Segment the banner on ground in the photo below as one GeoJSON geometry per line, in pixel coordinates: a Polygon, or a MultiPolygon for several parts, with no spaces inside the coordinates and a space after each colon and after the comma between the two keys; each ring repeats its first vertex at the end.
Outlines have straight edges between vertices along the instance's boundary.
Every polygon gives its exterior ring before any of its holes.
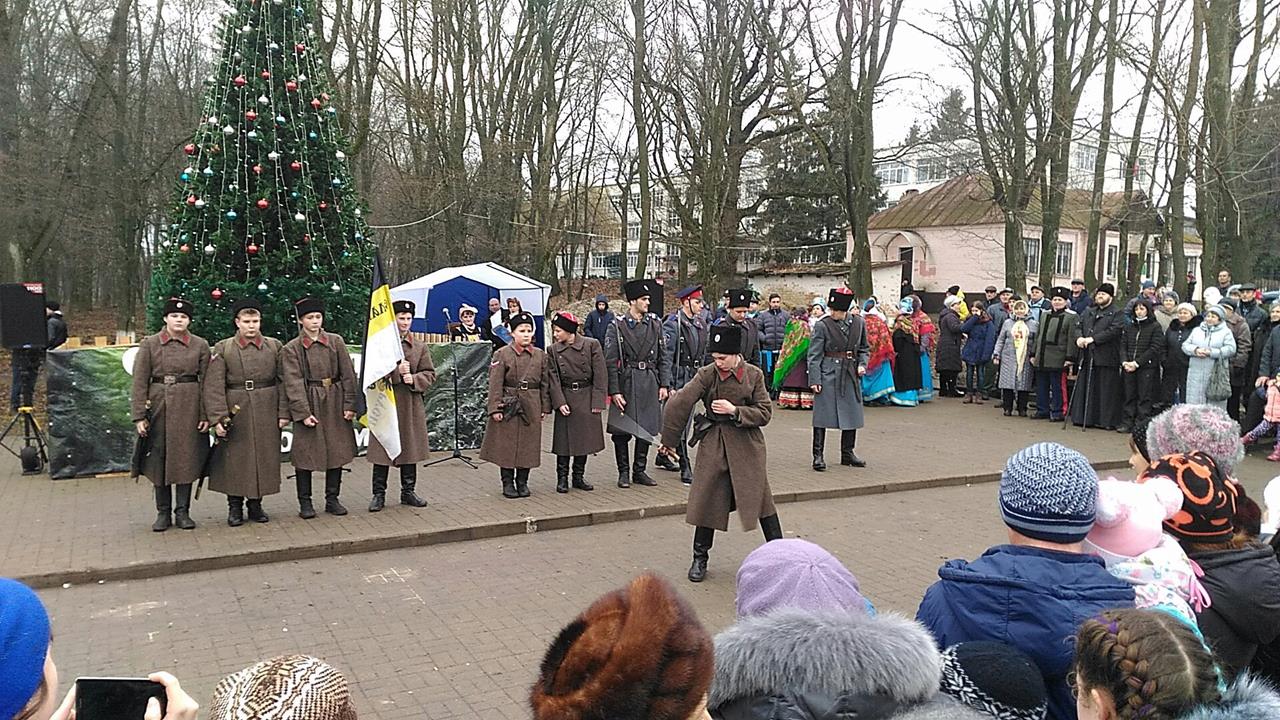
{"type": "MultiPolygon", "coordinates": [[[[136,433],[130,416],[131,372],[137,346],[111,346],[47,352],[49,472],[53,478],[60,479],[128,471],[136,433]]],[[[429,448],[434,452],[454,450],[454,370],[457,366],[457,447],[466,450],[480,447],[485,430],[488,368],[493,347],[488,343],[428,344],[438,379],[425,395],[424,407],[429,435],[429,448]]],[[[286,427],[281,440],[282,461],[287,461],[292,442],[290,427],[286,427]]],[[[359,449],[367,448],[368,430],[357,423],[354,431],[359,449]]],[[[355,367],[360,367],[360,347],[348,345],[355,367]]]]}

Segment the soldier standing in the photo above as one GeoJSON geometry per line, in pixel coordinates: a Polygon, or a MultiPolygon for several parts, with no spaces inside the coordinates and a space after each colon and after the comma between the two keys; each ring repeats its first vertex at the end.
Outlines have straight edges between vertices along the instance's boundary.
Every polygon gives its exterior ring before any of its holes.
{"type": "Polygon", "coordinates": [[[175,524],[181,529],[188,530],[197,527],[190,517],[191,484],[197,480],[208,448],[207,423],[202,412],[200,382],[209,365],[210,351],[207,341],[188,332],[193,305],[185,299],[169,298],[163,308],[165,329],[142,340],[134,360],[131,410],[137,433],[149,440],[149,450],[142,462],[142,473],[154,484],[157,518],[151,529],[160,533],[175,524]]]}
{"type": "Polygon", "coordinates": [[[325,511],[334,515],[346,515],[347,511],[339,499],[343,469],[355,456],[356,446],[351,423],[355,416],[356,373],[342,337],[323,330],[325,306],[322,299],[307,297],[295,303],[295,311],[300,327],[299,335],[285,345],[282,352],[282,373],[290,416],[293,422],[293,440],[291,460],[295,470],[300,518],[310,519],[316,516],[311,497],[313,471],[325,471],[325,511]]]}
{"type": "Polygon", "coordinates": [[[262,498],[280,492],[280,432],[288,422],[288,406],[282,391],[280,352],[283,346],[279,340],[264,336],[261,331],[261,304],[256,298],[237,300],[232,309],[238,333],[215,344],[208,371],[203,380],[204,415],[219,439],[220,447],[209,467],[209,489],[228,495],[228,526],[237,527],[244,523],[246,498],[249,519],[263,524],[270,520],[262,506],[262,498]]]}
{"type": "Polygon", "coordinates": [[[552,446],[552,452],[557,458],[557,492],[568,493],[570,485],[570,466],[572,457],[572,488],[587,491],[594,490],[593,486],[585,481],[585,468],[588,454],[598,453],[605,448],[603,431],[599,416],[605,408],[608,388],[608,373],[601,344],[593,338],[580,334],[578,318],[567,312],[560,312],[552,321],[552,333],[554,341],[547,350],[551,383],[550,392],[555,413],[552,446]]]}
{"type": "Polygon", "coordinates": [[[489,416],[479,457],[499,466],[504,498],[530,497],[528,486],[529,469],[540,466],[541,446],[541,421],[551,412],[550,377],[545,353],[533,345],[535,322],[530,313],[518,312],[510,316],[508,325],[513,341],[495,351],[489,369],[488,396],[487,408],[489,416]]]}
{"type": "Polygon", "coordinates": [[[813,469],[820,472],[826,469],[824,456],[826,428],[838,428],[841,432],[841,465],[863,467],[867,464],[855,454],[856,430],[864,426],[864,413],[861,378],[865,373],[869,357],[869,349],[864,320],[849,311],[855,297],[849,289],[841,287],[830,290],[828,301],[830,313],[814,325],[807,356],[808,376],[814,396],[812,417],[813,427],[813,469]]]}
{"type": "Polygon", "coordinates": [[[409,332],[417,308],[412,301],[398,300],[393,302],[396,324],[401,340],[404,359],[387,378],[391,385],[395,399],[401,447],[400,453],[394,460],[371,432],[366,459],[373,465],[372,496],[368,512],[379,512],[384,508],[390,465],[399,466],[401,489],[400,504],[423,508],[428,503],[416,493],[417,463],[425,461],[429,454],[429,443],[423,394],[437,379],[428,346],[414,337],[409,332]]]}
{"type": "Polygon", "coordinates": [[[734,326],[713,326],[708,345],[713,362],[699,369],[685,386],[674,394],[667,404],[659,453],[672,456],[696,405],[701,400],[705,413],[695,422],[701,426],[695,475],[697,480],[691,485],[685,522],[695,526],[692,563],[687,578],[694,583],[704,581],[715,530],[727,531],[729,514],[736,509],[745,530],[752,530],[758,523],[767,542],[783,537],[768,481],[766,447],[762,429],[772,418],[772,405],[761,369],[746,363],[740,354],[741,328],[734,326]]]}
{"type": "MultiPolygon", "coordinates": [[[[708,329],[702,317],[703,301],[703,285],[694,285],[680,290],[676,295],[682,305],[664,321],[663,330],[668,365],[671,369],[673,391],[684,387],[707,361],[707,349],[708,329]]],[[[688,428],[688,423],[681,437],[678,465],[665,455],[657,455],[656,464],[664,469],[680,471],[681,482],[687,485],[692,483],[693,475],[689,459],[690,451],[687,446],[688,428]]]]}
{"type": "Polygon", "coordinates": [[[748,289],[730,289],[728,293],[727,306],[728,310],[727,315],[715,324],[723,326],[736,326],[741,328],[743,358],[751,364],[761,368],[760,335],[755,319],[748,317],[748,311],[755,293],[748,289]]]}
{"type": "Polygon", "coordinates": [[[609,376],[609,392],[617,410],[611,413],[608,425],[614,446],[619,488],[628,488],[633,483],[652,486],[657,484],[645,471],[650,442],[640,436],[653,438],[660,432],[662,425],[661,403],[666,400],[670,385],[670,370],[664,356],[661,322],[647,311],[650,305],[651,281],[638,279],[627,282],[623,289],[629,305],[627,314],[613,322],[607,330],[604,350],[609,376]],[[628,445],[632,436],[636,436],[634,461],[630,461],[628,445]]]}

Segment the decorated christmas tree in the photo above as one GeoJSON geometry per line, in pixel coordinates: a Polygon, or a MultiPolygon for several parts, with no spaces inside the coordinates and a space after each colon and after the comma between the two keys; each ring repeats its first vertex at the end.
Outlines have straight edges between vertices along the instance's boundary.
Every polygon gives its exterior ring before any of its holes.
{"type": "Polygon", "coordinates": [[[150,328],[158,328],[165,298],[183,296],[197,305],[192,329],[212,341],[235,332],[229,308],[240,297],[256,296],[264,306],[264,331],[287,339],[295,330],[292,302],[308,294],[325,298],[328,308],[326,327],[351,341],[361,340],[368,309],[371,260],[374,250],[346,161],[345,146],[324,60],[314,51],[313,0],[237,0],[221,25],[222,53],[216,71],[207,79],[202,121],[184,150],[186,166],[180,171],[171,216],[154,263],[149,308],[150,328]]]}

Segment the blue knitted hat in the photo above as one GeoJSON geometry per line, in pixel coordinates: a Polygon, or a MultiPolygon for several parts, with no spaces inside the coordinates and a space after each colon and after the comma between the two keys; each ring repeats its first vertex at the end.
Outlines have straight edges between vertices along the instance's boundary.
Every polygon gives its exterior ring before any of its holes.
{"type": "Polygon", "coordinates": [[[0,578],[0,679],[0,718],[12,718],[26,708],[41,682],[51,636],[48,616],[39,598],[26,586],[8,578],[0,578]]]}
{"type": "Polygon", "coordinates": [[[1052,543],[1069,544],[1082,541],[1094,525],[1097,494],[1097,475],[1084,456],[1057,443],[1041,442],[1023,449],[1009,459],[1002,474],[999,493],[1001,513],[1006,525],[1025,536],[1052,543]]]}

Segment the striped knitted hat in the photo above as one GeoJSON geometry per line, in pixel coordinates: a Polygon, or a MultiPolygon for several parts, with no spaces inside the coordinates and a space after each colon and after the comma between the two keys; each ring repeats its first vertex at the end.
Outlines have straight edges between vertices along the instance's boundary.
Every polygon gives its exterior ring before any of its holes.
{"type": "Polygon", "coordinates": [[[1008,460],[1001,478],[999,498],[1002,517],[1007,526],[1025,536],[1052,543],[1069,544],[1082,541],[1094,525],[1097,494],[1097,475],[1085,457],[1078,452],[1056,443],[1043,442],[1034,444],[1018,452],[1008,460]]]}
{"type": "Polygon", "coordinates": [[[357,716],[351,702],[347,681],[339,671],[319,659],[302,655],[287,655],[260,662],[223,679],[215,689],[209,716],[213,720],[355,720],[357,716]]]}

